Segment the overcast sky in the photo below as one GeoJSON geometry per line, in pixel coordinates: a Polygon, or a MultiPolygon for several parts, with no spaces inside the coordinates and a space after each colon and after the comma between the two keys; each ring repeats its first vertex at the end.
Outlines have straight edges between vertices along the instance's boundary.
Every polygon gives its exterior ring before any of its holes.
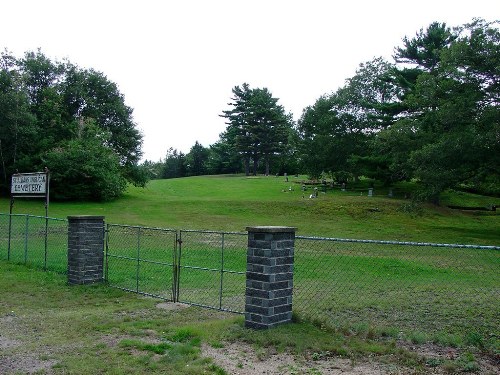
{"type": "Polygon", "coordinates": [[[207,147],[216,141],[226,126],[219,116],[228,106],[234,86],[247,82],[252,87],[267,87],[285,108],[297,120],[304,109],[322,95],[334,91],[353,75],[359,64],[378,56],[391,59],[394,47],[400,45],[404,35],[411,36],[434,21],[445,22],[450,26],[457,26],[479,17],[490,21],[500,18],[500,1],[496,0],[350,0],[253,0],[249,1],[225,0],[130,1],[126,0],[21,0],[0,0],[0,49],[7,49],[19,58],[27,51],[39,49],[53,60],[68,59],[78,66],[103,72],[124,93],[126,104],[134,109],[134,119],[144,138],[144,158],[155,161],[164,157],[168,148],[172,147],[187,153],[196,140],[207,147]]]}

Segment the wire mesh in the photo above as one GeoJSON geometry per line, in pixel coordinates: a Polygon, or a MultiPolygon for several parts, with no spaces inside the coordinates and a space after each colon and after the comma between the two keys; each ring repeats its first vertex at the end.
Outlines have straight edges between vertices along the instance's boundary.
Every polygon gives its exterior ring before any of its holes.
{"type": "MultiPolygon", "coordinates": [[[[500,247],[354,240],[297,236],[295,242],[293,309],[297,317],[348,330],[357,330],[373,327],[390,332],[423,332],[432,335],[446,334],[463,336],[477,333],[484,337],[498,338],[500,315],[500,247]]],[[[234,232],[190,231],[107,224],[105,277],[111,286],[168,300],[241,313],[245,306],[247,234],[234,232]]],[[[67,271],[67,221],[30,215],[16,215],[0,214],[0,259],[63,272],[67,271]]]]}
{"type": "Polygon", "coordinates": [[[236,312],[243,312],[245,300],[245,283],[247,238],[245,233],[231,232],[191,231],[184,230],[180,232],[179,273],[179,301],[186,303],[208,307],[221,310],[236,312]]]}
{"type": "Polygon", "coordinates": [[[348,330],[364,327],[377,327],[381,329],[434,334],[445,331],[449,334],[461,335],[479,331],[487,336],[498,332],[500,304],[500,248],[434,244],[401,243],[382,241],[364,241],[329,239],[297,236],[295,244],[295,263],[293,305],[297,315],[310,320],[315,320],[348,330]]]}
{"type": "Polygon", "coordinates": [[[175,300],[173,288],[174,284],[175,252],[177,231],[168,229],[154,228],[108,224],[107,229],[106,254],[106,279],[110,285],[122,289],[153,296],[172,301],[175,300]]]}
{"type": "Polygon", "coordinates": [[[8,240],[9,215],[4,214],[0,213],[0,259],[3,260],[7,260],[8,256],[8,244],[9,238],[8,240]]]}
{"type": "Polygon", "coordinates": [[[8,260],[15,263],[28,264],[37,267],[63,273],[67,272],[67,237],[68,225],[66,220],[39,216],[15,214],[11,215],[5,214],[0,214],[0,259],[8,260]]]}

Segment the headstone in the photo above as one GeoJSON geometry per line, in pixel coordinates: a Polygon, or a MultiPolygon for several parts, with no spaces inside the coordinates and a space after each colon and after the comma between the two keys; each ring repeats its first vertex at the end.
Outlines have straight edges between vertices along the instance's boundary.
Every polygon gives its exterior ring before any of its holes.
{"type": "Polygon", "coordinates": [[[373,196],[373,188],[369,188],[368,191],[368,196],[371,197],[373,196]]]}

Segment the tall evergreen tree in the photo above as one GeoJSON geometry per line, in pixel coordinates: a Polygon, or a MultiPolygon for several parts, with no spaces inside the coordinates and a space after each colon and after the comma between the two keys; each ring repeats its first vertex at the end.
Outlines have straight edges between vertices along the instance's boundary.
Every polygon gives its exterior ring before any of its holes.
{"type": "Polygon", "coordinates": [[[235,150],[243,157],[246,175],[250,175],[250,161],[253,161],[253,175],[257,173],[260,159],[264,158],[265,164],[265,173],[269,175],[269,164],[271,156],[283,151],[287,141],[288,131],[291,127],[291,117],[285,113],[284,108],[278,104],[278,99],[273,97],[267,88],[259,88],[253,89],[245,82],[241,87],[237,86],[232,89],[233,95],[232,102],[228,103],[233,109],[223,111],[222,117],[227,119],[226,137],[235,150]]]}

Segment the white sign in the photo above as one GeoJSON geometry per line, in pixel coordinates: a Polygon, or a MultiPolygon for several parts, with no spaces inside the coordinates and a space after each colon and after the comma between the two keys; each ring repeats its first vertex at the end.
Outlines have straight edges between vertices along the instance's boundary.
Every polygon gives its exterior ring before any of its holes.
{"type": "Polygon", "coordinates": [[[47,182],[47,173],[27,173],[25,174],[18,174],[12,176],[11,192],[12,195],[25,195],[29,194],[38,195],[42,195],[46,194],[47,182]]]}

